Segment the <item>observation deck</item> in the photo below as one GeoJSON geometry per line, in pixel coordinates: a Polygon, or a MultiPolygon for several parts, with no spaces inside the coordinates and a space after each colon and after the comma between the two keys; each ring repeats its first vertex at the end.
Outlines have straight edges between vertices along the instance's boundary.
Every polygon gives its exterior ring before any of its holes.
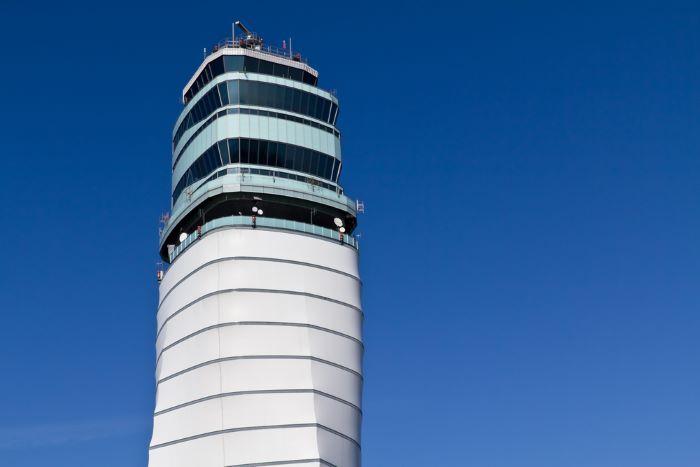
{"type": "Polygon", "coordinates": [[[182,99],[185,105],[204,84],[206,80],[217,76],[222,68],[217,62],[224,56],[233,57],[250,57],[234,64],[233,60],[223,60],[231,63],[225,71],[236,71],[259,72],[260,61],[267,62],[262,65],[272,71],[264,74],[272,74],[276,76],[286,77],[316,86],[319,75],[317,71],[308,65],[308,60],[299,53],[295,53],[290,49],[286,49],[261,44],[253,43],[248,39],[233,39],[226,39],[214,45],[211,52],[207,55],[202,63],[183,89],[182,99]]]}
{"type": "Polygon", "coordinates": [[[172,181],[172,213],[161,228],[160,257],[169,264],[173,254],[186,239],[199,238],[204,226],[217,219],[237,219],[234,226],[256,225],[337,239],[356,248],[356,241],[350,236],[356,225],[356,203],[346,196],[340,183],[342,165],[340,135],[336,125],[340,105],[335,94],[318,88],[318,71],[309,66],[307,59],[286,44],[281,48],[264,44],[262,38],[237,23],[245,35],[220,42],[209,52],[183,89],[182,98],[184,106],[173,130],[172,181]],[[255,223],[263,216],[267,216],[272,220],[255,223]]]}

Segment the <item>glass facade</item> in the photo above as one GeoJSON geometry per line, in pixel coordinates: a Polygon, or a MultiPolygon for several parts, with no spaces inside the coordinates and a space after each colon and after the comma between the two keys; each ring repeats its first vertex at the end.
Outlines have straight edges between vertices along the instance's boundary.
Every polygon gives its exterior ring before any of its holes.
{"type": "Polygon", "coordinates": [[[231,80],[219,84],[203,95],[185,116],[175,133],[173,141],[173,147],[177,145],[185,131],[208,117],[211,113],[224,106],[231,105],[244,105],[266,107],[297,113],[334,125],[337,119],[338,107],[334,102],[314,94],[282,85],[245,80],[231,80]]]}
{"type": "Polygon", "coordinates": [[[305,173],[336,183],[339,177],[340,167],[340,161],[329,155],[303,147],[273,141],[243,138],[233,138],[220,141],[213,145],[194,161],[181,177],[174,189],[172,197],[173,204],[186,187],[206,177],[219,168],[229,164],[250,164],[282,168],[305,173]]]}
{"type": "Polygon", "coordinates": [[[191,86],[184,94],[185,103],[189,102],[203,87],[216,77],[227,72],[250,72],[271,75],[290,79],[308,84],[314,86],[317,84],[317,78],[311,74],[305,71],[292,66],[280,64],[243,55],[226,56],[219,57],[208,64],[203,70],[191,86]]]}
{"type": "Polygon", "coordinates": [[[256,109],[240,108],[230,108],[221,110],[210,116],[198,130],[189,138],[180,151],[173,164],[174,168],[184,152],[193,140],[214,121],[220,117],[233,114],[254,115],[278,118],[284,120],[305,124],[325,131],[339,137],[341,132],[332,127],[317,123],[317,122],[294,116],[275,112],[256,109]]]}

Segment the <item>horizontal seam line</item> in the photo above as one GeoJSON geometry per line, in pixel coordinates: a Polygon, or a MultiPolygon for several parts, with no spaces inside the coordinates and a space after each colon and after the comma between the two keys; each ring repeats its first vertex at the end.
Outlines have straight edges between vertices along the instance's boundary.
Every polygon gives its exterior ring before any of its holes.
{"type": "Polygon", "coordinates": [[[335,367],[353,374],[357,376],[362,380],[363,378],[360,373],[352,369],[336,363],[323,359],[317,357],[301,355],[246,355],[242,356],[237,356],[225,357],[206,361],[179,371],[163,378],[157,381],[156,385],[160,384],[174,378],[191,371],[213,364],[229,361],[241,360],[272,359],[291,359],[310,360],[335,367]]]}
{"type": "Polygon", "coordinates": [[[319,390],[311,389],[273,389],[269,390],[261,390],[239,391],[217,394],[194,400],[165,409],[154,413],[154,417],[200,403],[223,398],[247,395],[284,394],[316,394],[333,400],[345,404],[358,411],[361,416],[362,412],[361,409],[353,403],[319,390]]]}
{"type": "MultiPolygon", "coordinates": [[[[241,288],[240,288],[233,288],[229,289],[223,289],[211,292],[201,296],[183,306],[172,314],[166,319],[158,330],[156,336],[156,341],[166,324],[173,318],[200,301],[216,295],[238,292],[251,293],[273,293],[304,296],[327,301],[341,305],[359,312],[362,317],[364,317],[363,313],[361,309],[351,304],[327,297],[306,292],[293,291],[276,289],[241,288]]],[[[158,313],[160,310],[159,306],[158,313]]]]}
{"type": "Polygon", "coordinates": [[[320,428],[330,433],[343,438],[353,443],[359,448],[360,446],[358,441],[338,431],[332,429],[321,424],[315,423],[305,423],[301,424],[293,424],[273,425],[246,427],[232,428],[208,432],[158,444],[149,447],[149,450],[153,450],[172,445],[207,437],[223,434],[246,431],[254,431],[272,429],[315,428],[320,428]]]}
{"type": "Polygon", "coordinates": [[[285,461],[258,462],[256,463],[240,464],[225,466],[228,467],[259,467],[274,466],[294,464],[307,463],[317,462],[322,465],[329,467],[337,467],[336,465],[326,461],[321,458],[314,458],[312,459],[301,459],[285,461]]]}
{"type": "Polygon", "coordinates": [[[181,338],[170,344],[162,348],[156,359],[156,365],[158,364],[164,352],[192,338],[209,331],[226,327],[241,326],[277,326],[296,327],[313,329],[342,337],[351,340],[358,344],[364,349],[362,341],[350,335],[327,328],[306,323],[285,322],[263,321],[235,321],[215,324],[198,330],[181,338]]]}
{"type": "Polygon", "coordinates": [[[261,257],[239,256],[232,256],[219,258],[209,261],[199,266],[194,270],[190,272],[172,286],[160,302],[158,308],[158,312],[162,304],[168,297],[173,290],[179,285],[194,274],[207,267],[217,263],[231,261],[263,261],[284,263],[291,264],[324,270],[348,277],[357,281],[361,284],[361,280],[357,276],[332,268],[312,263],[277,258],[261,257]]]}

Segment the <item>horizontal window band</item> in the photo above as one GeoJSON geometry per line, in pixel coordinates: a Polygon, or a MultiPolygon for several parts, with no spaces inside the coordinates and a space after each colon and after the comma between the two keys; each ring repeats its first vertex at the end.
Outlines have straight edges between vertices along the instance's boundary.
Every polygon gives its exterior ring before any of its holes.
{"type": "Polygon", "coordinates": [[[249,164],[264,167],[271,167],[305,173],[337,184],[342,164],[341,160],[332,155],[294,144],[262,139],[242,137],[234,137],[218,140],[201,153],[183,172],[173,190],[171,202],[175,203],[185,188],[207,177],[220,168],[232,164],[249,164]]]}
{"type": "Polygon", "coordinates": [[[246,115],[270,117],[301,124],[313,127],[334,135],[336,137],[340,138],[340,132],[333,127],[318,123],[314,121],[288,114],[266,110],[235,106],[237,107],[228,107],[218,111],[205,120],[199,127],[187,140],[187,141],[178,152],[178,154],[171,167],[174,169],[185,151],[193,140],[212,123],[219,118],[228,115],[246,115]]]}
{"type": "Polygon", "coordinates": [[[300,67],[298,68],[290,64],[281,64],[277,62],[250,56],[242,55],[223,55],[213,60],[203,67],[197,78],[193,78],[190,85],[183,94],[184,102],[187,103],[210,82],[217,77],[225,73],[235,72],[252,73],[275,76],[307,84],[312,86],[316,86],[318,80],[316,75],[300,67]]]}
{"type": "MultiPolygon", "coordinates": [[[[224,289],[211,292],[201,296],[181,307],[165,319],[157,332],[157,338],[166,324],[174,317],[185,311],[193,305],[201,301],[214,296],[222,294],[235,293],[262,293],[281,294],[303,296],[323,300],[343,306],[354,310],[364,317],[362,310],[354,305],[331,298],[315,294],[305,292],[271,289],[249,288],[234,288],[230,289],[224,289]]],[[[160,305],[156,314],[160,313],[160,305]]]]}
{"type": "Polygon", "coordinates": [[[308,360],[334,367],[352,374],[358,377],[362,380],[363,378],[359,372],[334,362],[316,357],[305,355],[245,355],[243,356],[235,356],[219,358],[203,362],[176,372],[157,381],[156,386],[189,372],[211,365],[230,361],[243,360],[308,360]]]}
{"type": "Polygon", "coordinates": [[[202,264],[187,274],[173,285],[163,297],[159,303],[163,303],[174,289],[187,279],[199,271],[211,265],[222,262],[235,261],[264,261],[289,264],[324,270],[348,277],[361,283],[361,281],[358,277],[340,270],[312,263],[279,258],[263,257],[241,256],[228,256],[224,257],[220,257],[202,264]]]}
{"type": "Polygon", "coordinates": [[[317,463],[323,466],[328,467],[337,467],[336,465],[319,458],[314,459],[308,459],[288,460],[282,461],[260,462],[249,464],[240,464],[225,466],[228,467],[257,467],[276,466],[280,466],[298,464],[302,464],[317,463]]]}
{"type": "Polygon", "coordinates": [[[254,390],[230,392],[212,395],[184,403],[155,412],[154,417],[187,407],[212,400],[238,396],[251,395],[282,394],[315,394],[335,401],[346,405],[354,409],[361,415],[362,413],[361,409],[353,403],[319,390],[311,389],[272,389],[268,390],[254,390]]]}
{"type": "Polygon", "coordinates": [[[227,327],[240,326],[269,326],[294,327],[312,329],[345,338],[354,342],[364,349],[362,341],[347,334],[323,327],[305,323],[285,322],[263,321],[239,321],[237,322],[226,322],[214,324],[198,330],[175,341],[162,349],[158,355],[156,361],[156,365],[159,361],[163,353],[179,344],[206,332],[227,327]]]}
{"type": "Polygon", "coordinates": [[[331,100],[316,94],[285,85],[246,79],[234,79],[221,82],[212,87],[195,102],[180,121],[173,135],[173,148],[175,148],[186,131],[206,119],[217,110],[230,105],[241,105],[267,108],[290,112],[308,117],[335,127],[338,113],[338,105],[331,100]]]}
{"type": "Polygon", "coordinates": [[[275,429],[317,428],[325,431],[351,442],[356,445],[359,450],[360,446],[358,441],[338,431],[317,423],[305,423],[303,424],[273,425],[249,427],[233,428],[204,433],[150,446],[148,450],[153,450],[181,443],[195,440],[211,436],[246,431],[255,431],[275,429]]]}

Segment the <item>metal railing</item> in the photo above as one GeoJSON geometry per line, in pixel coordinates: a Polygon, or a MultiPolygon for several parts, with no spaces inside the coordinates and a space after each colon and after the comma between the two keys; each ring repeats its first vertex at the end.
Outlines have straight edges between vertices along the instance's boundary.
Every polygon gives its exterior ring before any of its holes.
{"type": "Polygon", "coordinates": [[[241,227],[271,229],[283,230],[308,234],[326,238],[351,247],[357,249],[359,246],[358,240],[350,235],[341,233],[337,231],[323,227],[290,220],[262,217],[257,217],[254,222],[252,216],[230,216],[215,219],[204,224],[200,230],[196,230],[187,236],[183,241],[168,252],[171,263],[180,254],[201,237],[214,230],[229,227],[241,227]]]}
{"type": "Polygon", "coordinates": [[[229,48],[238,48],[251,50],[276,56],[308,65],[308,60],[306,57],[302,57],[299,53],[293,53],[290,49],[286,49],[275,47],[268,45],[252,46],[244,39],[226,39],[212,46],[212,54],[222,49],[229,48]]]}

